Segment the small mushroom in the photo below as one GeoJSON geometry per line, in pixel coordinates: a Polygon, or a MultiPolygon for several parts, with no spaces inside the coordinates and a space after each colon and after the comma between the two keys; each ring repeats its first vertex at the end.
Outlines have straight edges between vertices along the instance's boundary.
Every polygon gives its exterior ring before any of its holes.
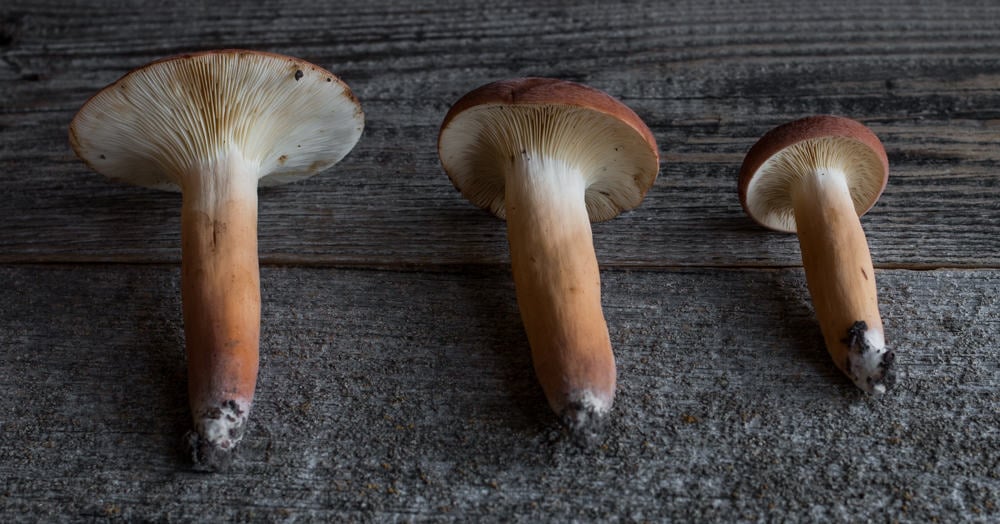
{"type": "Polygon", "coordinates": [[[133,70],[92,97],[79,111],[70,125],[70,142],[78,157],[94,170],[111,178],[142,186],[182,192],[182,291],[190,404],[195,426],[188,439],[198,469],[221,470],[230,464],[233,451],[243,436],[254,394],[258,369],[260,317],[259,271],[257,247],[257,187],[280,184],[309,177],[341,160],[358,141],[365,123],[361,107],[346,84],[322,68],[296,58],[247,50],[217,50],[166,58],[133,70]]]}
{"type": "Polygon", "coordinates": [[[495,82],[476,89],[458,100],[443,119],[437,147],[445,172],[466,198],[507,221],[510,254],[518,304],[531,349],[535,371],[552,408],[582,443],[596,438],[610,410],[615,393],[616,371],[608,330],[601,306],[599,269],[592,242],[591,221],[605,221],[639,204],[659,171],[659,154],[651,131],[631,109],[605,93],[577,83],[543,78],[525,78],[495,82]]]}
{"type": "Polygon", "coordinates": [[[894,382],[890,370],[895,354],[886,347],[882,321],[879,313],[874,271],[868,246],[859,218],[872,207],[884,189],[888,179],[888,161],[884,148],[875,134],[865,126],[851,119],[825,115],[806,118],[777,127],[766,134],[747,153],[739,175],[739,195],[743,208],[755,221],[771,229],[797,233],[808,286],[827,349],[837,366],[861,389],[871,394],[881,395],[894,382]]]}

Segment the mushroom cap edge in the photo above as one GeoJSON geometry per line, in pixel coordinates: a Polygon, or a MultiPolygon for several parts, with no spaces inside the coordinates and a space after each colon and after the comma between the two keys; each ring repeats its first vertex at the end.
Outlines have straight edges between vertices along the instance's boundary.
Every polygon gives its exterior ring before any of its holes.
{"type": "MultiPolygon", "coordinates": [[[[499,209],[475,201],[467,192],[446,161],[447,145],[444,140],[449,125],[460,115],[471,109],[488,105],[507,106],[559,106],[582,109],[609,117],[629,127],[646,146],[650,154],[649,168],[637,185],[632,205],[618,206],[614,213],[595,216],[588,205],[591,221],[598,222],[610,219],[622,212],[636,207],[652,186],[660,170],[660,153],[654,137],[650,129],[632,109],[604,91],[579,83],[560,79],[540,77],[520,77],[490,82],[468,92],[452,105],[441,123],[437,144],[442,166],[455,188],[476,205],[490,211],[499,217],[504,218],[502,205],[499,209]]],[[[588,201],[593,193],[588,191],[588,201]]]]}
{"type": "Polygon", "coordinates": [[[364,127],[364,113],[358,100],[346,83],[328,70],[303,59],[271,52],[236,48],[223,48],[198,51],[162,57],[132,69],[88,98],[74,116],[69,126],[69,142],[77,157],[91,169],[112,179],[130,184],[170,191],[180,191],[177,181],[152,170],[140,169],[125,173],[112,174],[97,160],[105,160],[97,150],[80,136],[88,130],[84,124],[97,101],[113,92],[118,87],[165,64],[202,59],[251,57],[256,59],[273,60],[276,65],[290,64],[283,67],[294,66],[293,78],[297,81],[310,75],[314,78],[325,79],[322,83],[336,86],[345,102],[351,106],[353,129],[347,131],[349,136],[334,158],[327,158],[310,162],[308,168],[292,172],[275,169],[262,172],[258,181],[260,186],[280,185],[310,177],[336,164],[357,144],[364,127]]]}
{"type": "Polygon", "coordinates": [[[888,159],[883,145],[875,133],[862,123],[846,117],[834,115],[815,115],[784,123],[770,130],[757,141],[746,154],[739,172],[738,185],[738,192],[740,203],[746,214],[759,224],[770,229],[776,229],[759,218],[752,212],[747,202],[750,183],[764,163],[787,148],[804,141],[832,137],[839,137],[853,139],[870,149],[878,158],[882,167],[879,189],[859,212],[860,217],[873,207],[883,192],[887,184],[889,173],[888,159]]]}

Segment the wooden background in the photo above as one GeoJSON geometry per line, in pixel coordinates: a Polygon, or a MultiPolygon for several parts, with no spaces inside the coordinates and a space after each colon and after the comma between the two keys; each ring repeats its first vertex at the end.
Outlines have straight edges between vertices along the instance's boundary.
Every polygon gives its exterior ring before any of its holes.
{"type": "Polygon", "coordinates": [[[1000,516],[1000,304],[1000,7],[994,2],[741,1],[499,2],[217,2],[172,6],[170,2],[6,0],[0,7],[0,481],[0,521],[156,520],[323,521],[419,520],[624,521],[996,521],[1000,516]],[[249,435],[233,471],[219,475],[191,473],[179,441],[189,423],[179,291],[179,196],[110,183],[77,161],[67,143],[67,124],[86,98],[134,67],[170,54],[221,47],[242,47],[295,55],[330,69],[351,86],[367,113],[365,136],[341,165],[305,182],[260,191],[260,252],[262,271],[262,366],[249,435]],[[566,440],[535,381],[511,283],[504,223],[465,202],[442,173],[435,148],[438,125],[451,103],[470,89],[492,80],[529,74],[576,80],[607,91],[633,108],[651,127],[663,153],[662,172],[639,209],[594,227],[606,312],[620,373],[613,421],[602,447],[582,451],[566,440]],[[779,123],[815,113],[837,113],[865,122],[883,139],[892,171],[883,198],[862,221],[870,242],[889,342],[896,349],[900,384],[882,400],[866,399],[831,365],[808,300],[795,237],[765,231],[745,217],[736,198],[736,174],[744,153],[761,134],[779,123]]]}

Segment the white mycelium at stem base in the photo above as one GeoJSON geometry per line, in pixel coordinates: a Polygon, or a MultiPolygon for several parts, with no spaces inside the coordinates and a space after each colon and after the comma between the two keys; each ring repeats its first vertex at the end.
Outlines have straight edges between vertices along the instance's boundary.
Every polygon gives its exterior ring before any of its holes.
{"type": "Polygon", "coordinates": [[[859,218],[859,208],[862,212],[881,188],[877,183],[879,176],[850,176],[882,169],[879,158],[860,142],[846,138],[831,137],[804,141],[785,149],[763,164],[754,180],[769,187],[751,188],[748,192],[773,198],[772,202],[748,201],[748,207],[762,210],[758,216],[772,219],[771,225],[776,228],[796,231],[800,242],[802,260],[811,297],[827,348],[837,366],[862,390],[875,394],[885,393],[894,354],[886,349],[882,322],[879,311],[874,271],[868,246],[859,218]],[[768,217],[764,209],[783,208],[791,211],[791,215],[768,217]],[[853,197],[851,182],[868,186],[854,188],[858,198],[853,197]]]}
{"type": "Polygon", "coordinates": [[[585,203],[586,176],[570,164],[540,152],[527,150],[513,157],[506,178],[505,205],[513,275],[522,318],[532,350],[535,370],[552,408],[571,428],[586,425],[591,417],[603,417],[610,411],[615,391],[615,366],[608,331],[601,306],[599,269],[593,247],[590,223],[585,203]]]}

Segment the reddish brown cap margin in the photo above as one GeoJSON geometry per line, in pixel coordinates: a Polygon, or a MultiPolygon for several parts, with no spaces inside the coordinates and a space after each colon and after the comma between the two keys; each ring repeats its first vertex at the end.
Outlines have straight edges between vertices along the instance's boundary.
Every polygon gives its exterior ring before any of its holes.
{"type": "Polygon", "coordinates": [[[441,125],[442,130],[448,125],[452,118],[469,108],[485,104],[556,104],[590,109],[611,115],[626,123],[640,134],[651,147],[659,160],[659,153],[653,133],[633,110],[605,92],[579,83],[551,78],[527,77],[497,81],[484,85],[466,94],[453,105],[446,115],[441,125]]]}

